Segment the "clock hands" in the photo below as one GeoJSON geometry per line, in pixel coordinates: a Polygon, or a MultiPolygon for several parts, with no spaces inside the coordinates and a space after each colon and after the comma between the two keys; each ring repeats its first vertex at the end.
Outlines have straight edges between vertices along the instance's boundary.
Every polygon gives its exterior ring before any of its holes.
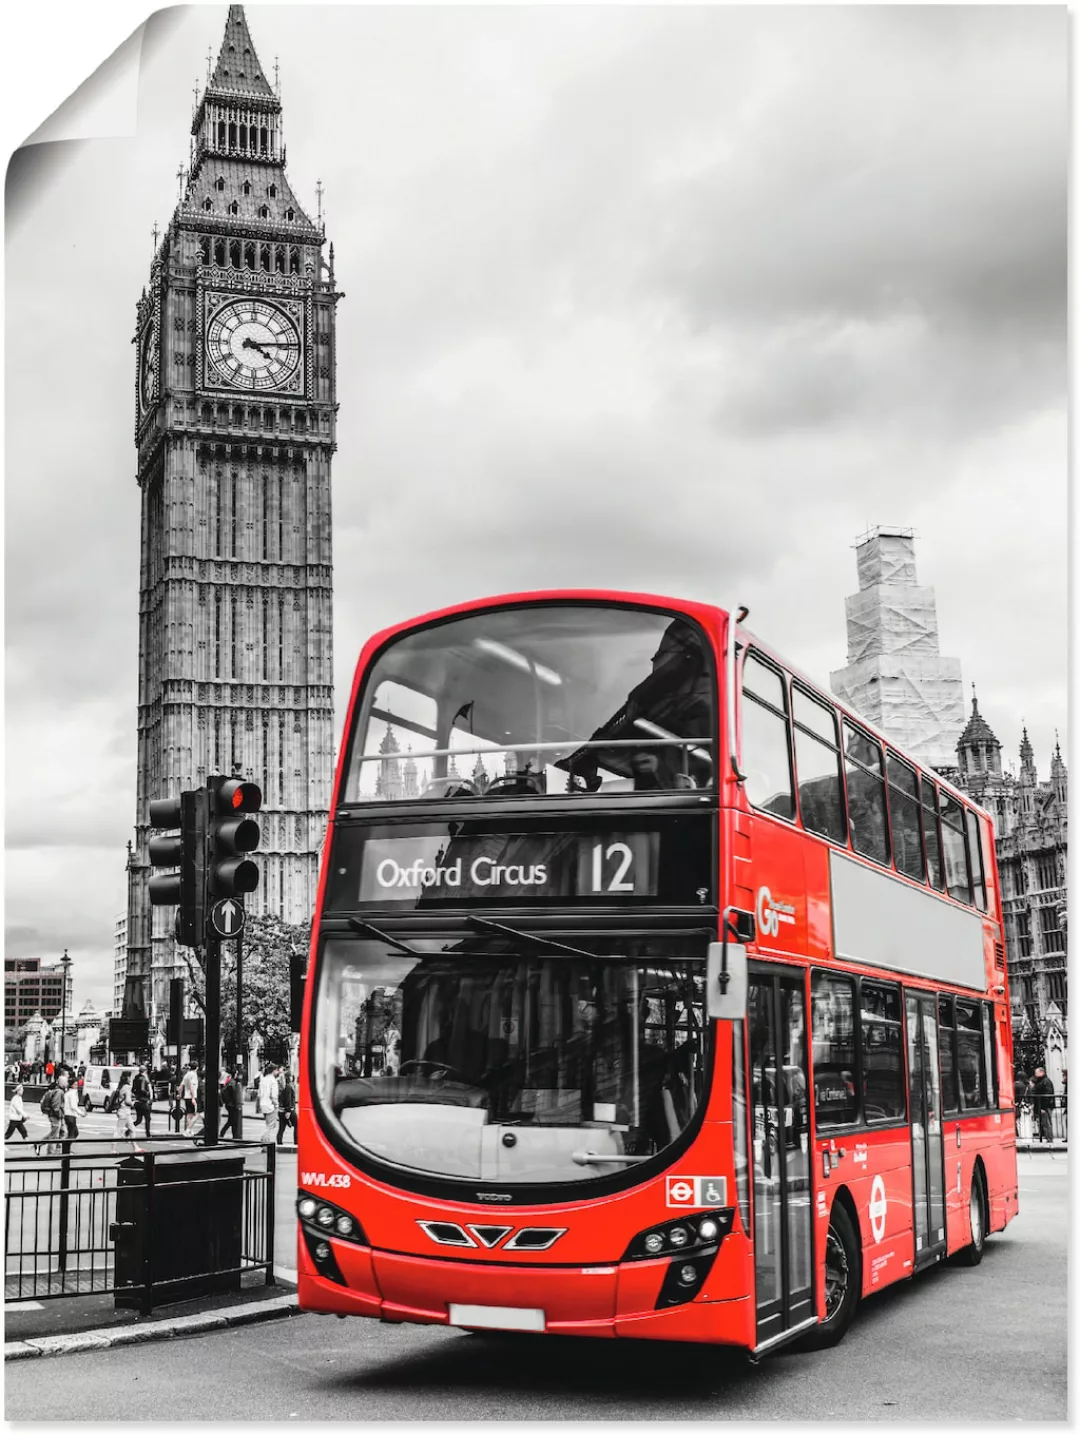
{"type": "Polygon", "coordinates": [[[279,341],[271,339],[267,339],[260,343],[246,336],[242,341],[241,347],[245,349],[253,349],[269,360],[276,357],[267,352],[265,345],[276,348],[294,348],[299,346],[295,343],[286,341],[279,341]]]}

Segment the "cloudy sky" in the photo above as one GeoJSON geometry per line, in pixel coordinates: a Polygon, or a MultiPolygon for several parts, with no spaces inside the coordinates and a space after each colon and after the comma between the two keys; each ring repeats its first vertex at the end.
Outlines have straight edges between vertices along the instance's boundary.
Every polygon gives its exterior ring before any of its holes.
{"type": "MultiPolygon", "coordinates": [[[[1066,201],[1068,20],[1065,8],[361,8],[282,5],[247,10],[264,69],[279,55],[290,180],[311,212],[320,177],[339,279],[339,446],[334,473],[337,723],[362,641],[381,625],[454,601],[500,591],[564,585],[623,587],[751,606],[751,626],[822,683],[846,660],[843,598],[856,589],[853,542],[870,524],[906,524],[917,530],[919,579],[936,586],[942,651],[959,658],[1009,756],[1026,720],[1044,776],[1057,727],[1066,741],[1066,201]]],[[[135,137],[37,145],[9,171],[6,252],[7,951],[56,957],[65,945],[77,960],[76,996],[111,1002],[112,920],[125,906],[124,849],[134,818],[139,499],[133,442],[134,306],[151,260],[151,226],[171,215],[187,150],[193,84],[219,46],[227,9],[210,4],[155,15],[142,44],[135,137]]]]}

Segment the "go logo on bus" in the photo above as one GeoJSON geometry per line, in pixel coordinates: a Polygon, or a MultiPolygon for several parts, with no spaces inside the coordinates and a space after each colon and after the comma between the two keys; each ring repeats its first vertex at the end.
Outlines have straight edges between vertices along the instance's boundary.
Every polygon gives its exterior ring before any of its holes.
{"type": "Polygon", "coordinates": [[[777,937],[781,923],[794,925],[795,919],[795,908],[790,904],[774,900],[771,891],[766,885],[759,889],[756,906],[757,924],[763,936],[777,937]]]}
{"type": "Polygon", "coordinates": [[[883,1177],[879,1174],[874,1177],[871,1187],[869,1205],[868,1209],[872,1232],[875,1243],[881,1243],[885,1233],[887,1210],[887,1199],[883,1177]]]}

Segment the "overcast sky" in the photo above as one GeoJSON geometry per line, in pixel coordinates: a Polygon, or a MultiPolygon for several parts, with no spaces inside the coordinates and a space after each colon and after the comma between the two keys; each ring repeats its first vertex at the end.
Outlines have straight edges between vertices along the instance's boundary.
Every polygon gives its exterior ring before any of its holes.
{"type": "MultiPolygon", "coordinates": [[[[311,213],[321,177],[339,284],[339,448],[334,465],[335,641],[338,728],[360,644],[381,625],[468,597],[537,586],[614,586],[751,607],[751,627],[821,683],[847,660],[843,597],[856,590],[854,539],[878,522],[915,527],[920,581],[936,587],[941,638],[1011,758],[1026,719],[1042,776],[1066,712],[1066,303],[1067,11],[1063,8],[297,8],[247,7],[264,70],[279,56],[290,181],[311,213]]],[[[142,51],[135,138],[40,145],[12,188],[7,227],[6,545],[7,953],[76,958],[76,996],[111,1005],[113,919],[126,905],[123,863],[134,817],[139,508],[133,439],[134,308],[151,260],[151,226],[171,215],[187,153],[193,83],[220,44],[227,7],[203,5],[154,16],[142,51]]]]}

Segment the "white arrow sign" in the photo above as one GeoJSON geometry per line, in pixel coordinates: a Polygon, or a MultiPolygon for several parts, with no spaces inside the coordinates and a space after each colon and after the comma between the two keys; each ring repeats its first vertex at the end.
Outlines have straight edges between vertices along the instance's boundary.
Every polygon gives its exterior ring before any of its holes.
{"type": "Polygon", "coordinates": [[[237,936],[243,929],[245,922],[245,909],[232,899],[223,899],[215,903],[211,911],[211,923],[214,929],[220,936],[228,938],[237,936]]]}

